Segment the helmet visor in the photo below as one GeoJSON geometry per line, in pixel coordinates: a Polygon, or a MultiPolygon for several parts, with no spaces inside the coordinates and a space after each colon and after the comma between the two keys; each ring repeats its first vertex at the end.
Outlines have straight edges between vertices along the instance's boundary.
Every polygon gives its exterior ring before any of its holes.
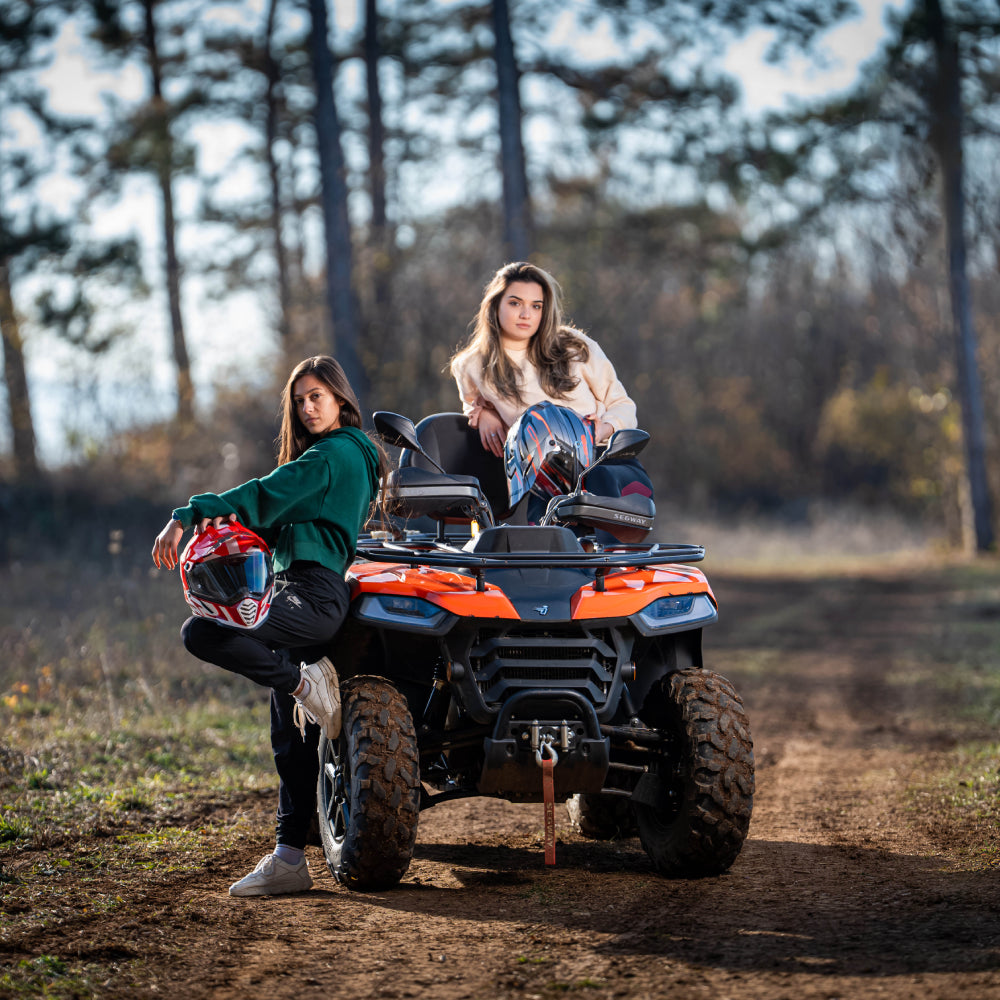
{"type": "MultiPolygon", "coordinates": [[[[581,467],[574,452],[568,450],[564,446],[560,446],[559,450],[551,452],[547,455],[536,480],[537,485],[539,479],[546,479],[551,488],[563,493],[568,492],[572,490],[581,467]]],[[[548,493],[550,489],[543,489],[541,493],[548,493]]]]}
{"type": "Polygon", "coordinates": [[[270,561],[265,553],[257,549],[236,555],[229,555],[194,564],[186,572],[189,590],[193,595],[224,604],[231,604],[241,598],[248,596],[258,598],[265,596],[274,581],[270,561]]]}

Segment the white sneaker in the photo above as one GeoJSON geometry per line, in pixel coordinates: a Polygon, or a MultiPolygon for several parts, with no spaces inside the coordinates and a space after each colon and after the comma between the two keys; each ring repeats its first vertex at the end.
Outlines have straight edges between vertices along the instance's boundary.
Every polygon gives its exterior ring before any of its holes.
{"type": "Polygon", "coordinates": [[[229,887],[229,895],[247,897],[297,893],[309,890],[313,884],[305,858],[297,865],[291,865],[272,853],[261,859],[254,870],[229,887]]]}
{"type": "Polygon", "coordinates": [[[306,720],[319,724],[324,736],[329,740],[337,739],[341,728],[341,704],[338,675],[329,657],[323,657],[315,664],[302,664],[301,675],[308,681],[309,689],[307,693],[295,698],[294,720],[304,738],[306,720]]]}

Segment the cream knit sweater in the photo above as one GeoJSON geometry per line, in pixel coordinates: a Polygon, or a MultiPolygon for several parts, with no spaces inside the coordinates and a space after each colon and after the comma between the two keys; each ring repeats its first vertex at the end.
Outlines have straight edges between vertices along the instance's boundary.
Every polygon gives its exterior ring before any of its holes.
{"type": "Polygon", "coordinates": [[[616,374],[614,367],[601,348],[593,339],[578,333],[588,347],[589,357],[586,363],[574,363],[571,368],[572,375],[579,379],[577,386],[566,397],[554,398],[546,394],[539,381],[537,370],[527,357],[527,348],[520,350],[506,349],[507,356],[519,373],[522,403],[499,396],[493,388],[483,382],[480,357],[467,357],[459,364],[455,374],[465,414],[469,415],[485,402],[491,404],[508,428],[529,406],[546,400],[571,409],[581,417],[593,416],[599,426],[603,420],[618,430],[637,427],[636,408],[616,374]]]}

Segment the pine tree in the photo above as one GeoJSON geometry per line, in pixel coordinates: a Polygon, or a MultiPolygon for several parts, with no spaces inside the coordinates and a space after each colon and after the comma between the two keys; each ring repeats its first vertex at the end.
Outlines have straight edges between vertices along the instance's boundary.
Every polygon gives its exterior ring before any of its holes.
{"type": "Polygon", "coordinates": [[[971,135],[995,142],[994,119],[1000,103],[995,85],[997,44],[1000,40],[1000,15],[988,0],[959,0],[948,15],[937,0],[916,0],[908,10],[890,18],[891,33],[882,50],[865,68],[857,85],[843,96],[786,114],[773,114],[763,126],[748,127],[745,145],[734,144],[718,170],[734,187],[759,199],[765,191],[782,204],[783,224],[763,237],[771,242],[831,221],[835,214],[842,222],[852,208],[861,214],[866,231],[880,225],[889,241],[904,239],[902,253],[908,257],[918,256],[943,219],[956,361],[956,394],[961,404],[967,481],[972,510],[973,545],[980,552],[993,548],[995,535],[985,459],[985,425],[968,275],[964,147],[971,135]],[[939,207],[935,207],[929,193],[940,182],[939,207]]]}
{"type": "Polygon", "coordinates": [[[191,56],[188,28],[199,19],[190,4],[171,3],[167,0],[89,0],[92,38],[100,44],[106,58],[117,64],[137,59],[145,71],[148,87],[147,99],[116,123],[106,153],[93,165],[93,183],[106,191],[119,185],[124,176],[141,172],[153,177],[160,203],[160,227],[164,282],[167,300],[173,362],[176,370],[177,421],[189,428],[194,422],[195,394],[182,305],[183,268],[177,249],[178,224],[174,189],[178,176],[194,168],[194,155],[184,136],[185,121],[205,103],[191,56]],[[174,83],[181,96],[167,97],[166,84],[174,83]]]}
{"type": "Polygon", "coordinates": [[[335,65],[329,41],[329,27],[326,0],[309,0],[311,24],[311,50],[316,93],[315,124],[319,155],[326,254],[327,298],[332,325],[333,351],[360,400],[367,392],[367,377],[360,358],[360,327],[357,304],[353,286],[353,259],[350,222],[348,216],[346,170],[341,143],[341,127],[334,91],[335,65]]]}
{"type": "Polygon", "coordinates": [[[42,49],[56,34],[63,7],[56,3],[0,5],[0,322],[14,477],[30,482],[39,475],[35,433],[25,359],[22,330],[14,292],[19,277],[30,273],[46,255],[65,251],[68,245],[67,221],[40,210],[33,203],[35,186],[48,167],[37,155],[8,146],[11,113],[15,110],[28,117],[43,136],[58,132],[58,123],[50,114],[33,75],[48,61],[42,49]]]}

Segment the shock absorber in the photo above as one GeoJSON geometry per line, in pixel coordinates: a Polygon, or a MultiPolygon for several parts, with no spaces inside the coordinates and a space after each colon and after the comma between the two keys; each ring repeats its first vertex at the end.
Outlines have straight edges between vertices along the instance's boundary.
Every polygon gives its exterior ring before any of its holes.
{"type": "Polygon", "coordinates": [[[448,671],[447,665],[438,660],[435,666],[431,691],[426,702],[421,723],[421,729],[441,730],[445,722],[450,701],[450,694],[449,685],[446,679],[448,671]]]}

